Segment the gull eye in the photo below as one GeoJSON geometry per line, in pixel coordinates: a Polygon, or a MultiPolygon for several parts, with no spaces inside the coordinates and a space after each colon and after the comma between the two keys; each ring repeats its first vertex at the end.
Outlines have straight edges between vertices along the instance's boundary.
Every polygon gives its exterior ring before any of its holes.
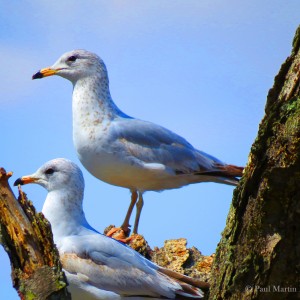
{"type": "Polygon", "coordinates": [[[48,169],[44,172],[48,175],[49,175],[54,173],[54,169],[50,168],[48,169]]]}
{"type": "Polygon", "coordinates": [[[73,55],[73,56],[68,57],[67,61],[73,62],[76,61],[77,57],[73,55]]]}

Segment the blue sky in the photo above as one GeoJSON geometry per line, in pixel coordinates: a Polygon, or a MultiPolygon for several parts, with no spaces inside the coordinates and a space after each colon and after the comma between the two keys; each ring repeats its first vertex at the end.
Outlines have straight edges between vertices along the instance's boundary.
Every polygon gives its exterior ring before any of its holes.
{"type": "MultiPolygon", "coordinates": [[[[63,52],[80,48],[95,52],[102,57],[108,68],[112,98],[126,114],[160,124],[183,136],[196,147],[230,164],[245,165],[261,119],[263,115],[267,93],[282,63],[290,53],[292,40],[299,21],[300,1],[291,0],[283,4],[280,0],[226,1],[217,0],[153,1],[138,0],[132,1],[78,1],[64,0],[58,4],[53,1],[23,1],[17,4],[7,1],[0,1],[0,48],[1,52],[0,111],[2,128],[0,165],[14,173],[11,183],[20,176],[32,173],[45,162],[53,158],[64,157],[72,160],[80,166],[84,174],[86,185],[84,206],[87,218],[92,226],[101,231],[110,224],[121,225],[129,203],[130,195],[128,190],[106,184],[93,177],[83,168],[77,158],[72,142],[71,97],[72,85],[58,76],[32,82],[31,76],[39,69],[53,64],[63,52]]],[[[189,247],[194,246],[207,255],[214,252],[225,224],[232,196],[233,187],[208,183],[192,185],[178,190],[160,192],[147,192],[139,229],[152,247],[162,246],[165,239],[187,237],[189,247]]],[[[18,299],[16,292],[11,288],[9,260],[1,247],[0,254],[0,265],[1,299],[18,299]]],[[[41,186],[29,185],[22,188],[40,211],[47,193],[41,186]]]]}

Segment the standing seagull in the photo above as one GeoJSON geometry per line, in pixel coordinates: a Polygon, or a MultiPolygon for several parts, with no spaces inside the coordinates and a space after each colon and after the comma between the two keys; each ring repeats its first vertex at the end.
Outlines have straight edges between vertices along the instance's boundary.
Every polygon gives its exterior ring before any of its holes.
{"type": "Polygon", "coordinates": [[[199,286],[205,283],[163,268],[149,261],[132,249],[109,237],[100,234],[87,223],[82,207],[82,203],[84,191],[84,180],[81,171],[77,165],[66,159],[61,158],[48,161],[32,175],[24,176],[16,180],[14,185],[36,183],[47,189],[48,193],[42,211],[51,224],[54,240],[59,252],[61,262],[67,277],[72,298],[76,300],[109,299],[149,299],[149,297],[169,299],[184,298],[202,298],[203,294],[199,286]]]}
{"type": "Polygon", "coordinates": [[[71,81],[73,85],[73,141],[81,162],[88,171],[96,177],[105,182],[130,189],[132,195],[130,205],[124,221],[121,227],[125,232],[129,232],[129,221],[135,202],[137,209],[133,232],[137,234],[140,215],[143,204],[143,192],[148,191],[158,191],[177,188],[193,183],[204,182],[214,182],[232,185],[237,185],[238,181],[236,177],[242,176],[243,168],[226,164],[212,156],[196,149],[183,138],[169,130],[158,125],[131,117],[122,112],[113,101],[110,94],[108,76],[105,64],[96,54],[83,50],[75,50],[64,54],[51,67],[40,70],[31,78],[36,79],[54,75],[58,75],[71,81]]]}

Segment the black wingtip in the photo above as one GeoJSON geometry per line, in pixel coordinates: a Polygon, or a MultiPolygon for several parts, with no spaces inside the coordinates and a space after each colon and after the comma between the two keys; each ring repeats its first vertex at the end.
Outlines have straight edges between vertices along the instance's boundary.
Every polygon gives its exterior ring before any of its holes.
{"type": "Polygon", "coordinates": [[[35,79],[40,79],[44,77],[42,73],[39,71],[33,75],[32,77],[33,81],[35,79]]]}
{"type": "Polygon", "coordinates": [[[14,186],[23,185],[23,182],[21,178],[19,178],[14,182],[14,186]]]}

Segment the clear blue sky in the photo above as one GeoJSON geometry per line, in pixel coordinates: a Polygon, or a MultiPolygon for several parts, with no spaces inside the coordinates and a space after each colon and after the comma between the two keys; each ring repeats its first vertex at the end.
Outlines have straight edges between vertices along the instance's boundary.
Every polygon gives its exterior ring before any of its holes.
{"type": "MultiPolygon", "coordinates": [[[[196,147],[217,157],[226,162],[238,165],[245,165],[252,144],[256,136],[259,122],[263,116],[267,93],[282,63],[290,53],[292,40],[299,22],[300,0],[291,0],[284,3],[278,0],[229,1],[215,0],[147,1],[143,0],[127,1],[59,1],[35,1],[14,2],[0,1],[0,43],[1,53],[0,110],[2,128],[0,165],[15,173],[10,183],[20,176],[32,173],[46,161],[59,157],[71,159],[81,167],[86,181],[86,189],[84,206],[87,218],[93,227],[101,231],[110,224],[121,225],[129,203],[130,193],[125,189],[108,185],[91,176],[81,165],[77,158],[72,142],[71,103],[72,85],[64,79],[55,77],[32,81],[31,77],[38,69],[51,65],[64,52],[79,48],[95,52],[102,57],[108,68],[112,96],[117,105],[127,114],[160,124],[183,136],[196,147]]],[[[162,246],[165,239],[187,237],[189,246],[195,246],[206,255],[214,252],[225,224],[232,196],[233,187],[208,183],[160,193],[149,192],[144,195],[145,203],[139,229],[152,247],[162,246]]],[[[15,300],[19,298],[11,287],[9,260],[1,247],[0,264],[1,299],[15,300]]],[[[40,211],[47,193],[41,186],[30,185],[22,188],[40,211]]]]}

